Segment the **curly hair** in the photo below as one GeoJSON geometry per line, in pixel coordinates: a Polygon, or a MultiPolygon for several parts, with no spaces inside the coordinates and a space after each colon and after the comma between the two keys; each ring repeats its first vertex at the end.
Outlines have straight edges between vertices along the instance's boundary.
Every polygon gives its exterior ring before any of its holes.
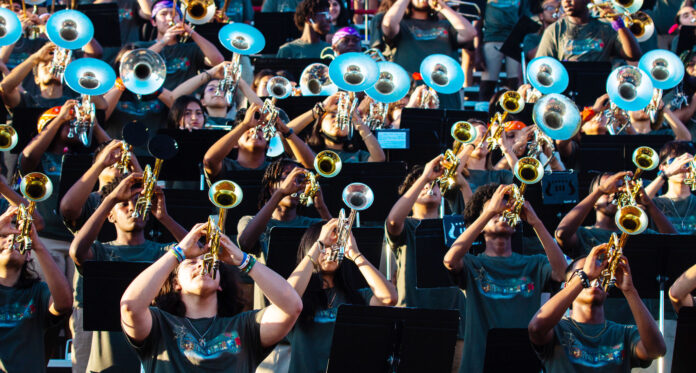
{"type": "Polygon", "coordinates": [[[414,165],[406,176],[403,181],[398,188],[398,194],[403,195],[424,172],[424,166],[419,164],[418,165],[414,165]]]}
{"type": "MultiPolygon", "coordinates": [[[[217,301],[218,305],[217,316],[224,317],[230,317],[240,313],[243,309],[243,305],[239,285],[239,270],[232,266],[221,262],[219,267],[220,285],[221,290],[217,290],[217,301]]],[[[181,292],[174,290],[177,283],[177,277],[179,265],[170,274],[154,300],[153,305],[167,312],[184,318],[186,314],[186,307],[181,298],[181,292]]]]}
{"type": "Polygon", "coordinates": [[[104,199],[115,190],[118,186],[127,176],[128,175],[121,175],[117,176],[111,181],[103,186],[100,191],[104,199]]]}
{"type": "Polygon", "coordinates": [[[317,13],[324,11],[328,11],[329,7],[328,0],[304,0],[297,5],[294,16],[294,21],[297,28],[301,31],[303,31],[305,23],[308,22],[308,19],[313,19],[317,13]]]}
{"type": "Polygon", "coordinates": [[[470,201],[466,203],[465,209],[463,215],[466,224],[469,225],[474,222],[483,211],[483,207],[486,202],[491,199],[491,198],[500,184],[490,183],[477,187],[470,201]]]}
{"type": "Polygon", "coordinates": [[[301,164],[293,160],[285,158],[281,158],[273,162],[266,168],[263,176],[261,182],[262,187],[259,194],[258,203],[258,209],[261,209],[271,197],[274,184],[282,181],[282,176],[283,170],[286,166],[290,166],[304,168],[301,164]]]}

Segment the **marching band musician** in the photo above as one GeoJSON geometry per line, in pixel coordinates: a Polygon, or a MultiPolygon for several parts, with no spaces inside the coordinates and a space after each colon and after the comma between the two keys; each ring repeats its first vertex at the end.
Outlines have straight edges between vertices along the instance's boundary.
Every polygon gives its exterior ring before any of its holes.
{"type": "Polygon", "coordinates": [[[488,330],[492,328],[513,328],[526,325],[540,304],[541,293],[547,289],[551,281],[563,281],[566,262],[561,250],[536,214],[528,201],[524,202],[520,217],[532,226],[543,246],[545,254],[523,255],[513,252],[511,238],[515,228],[500,219],[503,213],[514,201],[511,196],[511,185],[488,184],[478,188],[466,207],[465,219],[469,224],[464,232],[457,239],[445,255],[444,264],[459,287],[466,291],[466,309],[464,347],[460,372],[482,372],[488,330]],[[471,246],[481,233],[485,241],[485,251],[478,255],[469,254],[471,246]]]}
{"type": "MultiPolygon", "coordinates": [[[[116,178],[104,188],[104,200],[77,233],[70,246],[70,254],[79,272],[87,260],[109,261],[153,262],[165,254],[173,244],[165,244],[146,240],[144,230],[147,219],[131,217],[141,189],[134,185],[142,180],[142,173],[133,173],[128,176],[116,178]],[[106,219],[116,227],[116,240],[109,242],[98,242],[97,237],[106,219]]],[[[86,369],[91,372],[137,372],[141,368],[137,357],[130,349],[121,332],[93,331],[91,341],[91,349],[87,350],[89,361],[86,369]]],[[[157,189],[153,196],[152,215],[162,223],[177,240],[183,239],[188,232],[168,215],[163,190],[157,189]]],[[[82,321],[82,300],[83,279],[80,274],[76,283],[76,313],[76,323],[82,321]]],[[[85,339],[74,341],[76,351],[89,347],[76,345],[85,339]]],[[[76,326],[76,330],[82,331],[82,325],[76,326]]]]}
{"type": "Polygon", "coordinates": [[[291,41],[284,44],[278,49],[277,58],[319,58],[323,49],[330,46],[324,39],[326,34],[330,32],[331,26],[331,22],[329,10],[329,4],[327,0],[303,0],[297,7],[294,16],[294,20],[296,27],[300,30],[301,34],[300,38],[291,41]]]}
{"type": "Polygon", "coordinates": [[[664,355],[666,351],[665,342],[655,322],[645,306],[632,282],[631,271],[626,258],[622,256],[619,260],[616,272],[616,287],[621,290],[628,303],[637,325],[624,325],[607,320],[604,315],[604,304],[608,295],[600,285],[599,277],[603,269],[608,266],[607,259],[603,257],[607,250],[607,245],[603,244],[593,248],[588,256],[576,259],[568,266],[563,289],[542,306],[530,322],[528,328],[531,341],[547,372],[625,372],[634,367],[647,367],[655,359],[664,355]],[[570,308],[570,317],[564,317],[565,312],[570,308]]]}

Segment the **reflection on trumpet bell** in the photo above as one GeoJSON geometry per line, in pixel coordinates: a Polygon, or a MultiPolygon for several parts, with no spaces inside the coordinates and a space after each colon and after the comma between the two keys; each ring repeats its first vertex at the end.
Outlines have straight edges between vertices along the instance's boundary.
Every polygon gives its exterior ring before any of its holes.
{"type": "Polygon", "coordinates": [[[8,151],[13,149],[17,145],[18,141],[18,135],[16,131],[12,126],[8,125],[0,125],[0,151],[8,151]]]}
{"type": "Polygon", "coordinates": [[[183,0],[181,6],[182,10],[186,15],[186,21],[192,24],[197,25],[208,23],[214,17],[216,8],[213,0],[189,0],[187,1],[183,0]]]}
{"type": "Polygon", "coordinates": [[[318,95],[333,95],[338,89],[332,82],[329,76],[329,67],[324,64],[318,63],[313,63],[306,67],[301,74],[299,83],[301,92],[303,96],[318,95]]]}
{"type": "Polygon", "coordinates": [[[544,172],[541,162],[537,159],[532,157],[524,157],[519,159],[514,168],[514,174],[518,180],[525,184],[532,184],[536,183],[542,179],[544,172]]]}
{"type": "Polygon", "coordinates": [[[122,58],[119,70],[124,86],[132,92],[137,94],[144,95],[150,94],[158,90],[163,84],[166,77],[166,65],[164,59],[157,53],[143,48],[133,50],[126,53],[122,58]]]}
{"type": "Polygon", "coordinates": [[[384,103],[392,103],[400,100],[408,94],[411,82],[408,73],[402,67],[395,63],[391,62],[378,62],[377,66],[379,70],[378,78],[375,84],[365,91],[369,97],[376,101],[384,103]]]}
{"type": "Polygon", "coordinates": [[[541,131],[552,139],[557,140],[567,140],[576,135],[581,126],[581,116],[579,111],[574,102],[565,96],[557,93],[552,93],[546,95],[535,103],[533,111],[533,121],[541,131]]]}
{"type": "Polygon", "coordinates": [[[360,211],[364,210],[370,207],[374,201],[374,195],[372,189],[364,183],[351,183],[345,187],[342,193],[342,200],[347,206],[353,210],[360,211]]]}
{"type": "Polygon", "coordinates": [[[569,81],[569,77],[566,69],[559,61],[551,57],[539,57],[533,59],[528,66],[528,76],[531,85],[542,94],[557,93],[561,93],[567,88],[569,81]]]}
{"type": "Polygon", "coordinates": [[[684,76],[684,65],[676,54],[666,50],[653,50],[643,55],[639,62],[638,67],[649,75],[655,88],[662,90],[671,89],[678,85],[682,80],[684,76]]]}
{"type": "Polygon", "coordinates": [[[341,171],[342,167],[342,162],[338,154],[330,150],[324,150],[317,154],[314,160],[314,167],[318,175],[326,178],[330,178],[335,176],[341,171]]]}
{"type": "Polygon", "coordinates": [[[607,80],[607,92],[611,101],[623,110],[632,111],[641,110],[646,107],[652,98],[653,92],[653,85],[651,80],[646,73],[639,69],[631,66],[623,66],[614,70],[609,76],[607,80]]]}
{"type": "MultiPolygon", "coordinates": [[[[639,170],[644,171],[649,171],[654,169],[658,166],[659,160],[659,156],[655,150],[647,146],[643,146],[638,148],[633,152],[632,159],[633,163],[637,166],[639,170]]],[[[638,171],[633,175],[635,180],[638,176],[639,172],[638,171]]]]}
{"type": "Polygon", "coordinates": [[[23,177],[20,184],[20,190],[24,197],[31,202],[40,202],[49,198],[53,190],[53,186],[51,181],[45,174],[38,172],[32,172],[23,177]]]}
{"type": "Polygon", "coordinates": [[[648,222],[647,214],[639,207],[635,205],[629,205],[620,208],[615,215],[615,222],[618,228],[623,232],[630,235],[636,235],[642,233],[647,228],[648,222]]]}
{"type": "Polygon", "coordinates": [[[288,97],[292,92],[292,86],[290,82],[287,78],[280,76],[274,76],[273,78],[269,79],[267,83],[266,88],[270,96],[276,99],[283,99],[288,97]]]}
{"type": "Polygon", "coordinates": [[[524,108],[525,103],[520,94],[516,91],[507,91],[500,97],[499,102],[500,106],[507,112],[511,114],[516,114],[522,111],[524,108]]]}
{"type": "Polygon", "coordinates": [[[0,46],[10,45],[16,43],[21,36],[22,32],[22,26],[20,21],[17,15],[12,11],[6,8],[0,8],[0,46]]]}
{"type": "Polygon", "coordinates": [[[221,209],[228,209],[233,208],[239,205],[243,198],[243,193],[241,187],[235,182],[228,180],[221,180],[211,185],[208,195],[211,202],[217,207],[221,209]]]}
{"type": "Polygon", "coordinates": [[[265,39],[262,33],[258,29],[244,23],[229,23],[221,28],[217,35],[222,46],[236,54],[249,55],[261,52],[265,46],[265,39]]]}
{"type": "Polygon", "coordinates": [[[449,56],[442,54],[434,54],[425,58],[421,63],[419,70],[424,83],[439,93],[450,94],[457,92],[462,88],[464,80],[464,74],[459,63],[449,56]]]}
{"type": "Polygon", "coordinates": [[[334,59],[329,66],[329,75],[333,83],[343,90],[351,92],[358,92],[366,90],[374,85],[379,77],[379,70],[376,62],[369,57],[361,53],[353,52],[349,52],[341,55],[334,59]]]}
{"type": "Polygon", "coordinates": [[[640,43],[646,41],[654,34],[655,28],[653,20],[645,12],[639,11],[626,17],[626,25],[640,43]]]}
{"type": "Polygon", "coordinates": [[[465,144],[473,142],[476,138],[478,134],[477,129],[470,123],[466,121],[458,121],[452,125],[450,133],[451,135],[458,143],[465,144]]]}

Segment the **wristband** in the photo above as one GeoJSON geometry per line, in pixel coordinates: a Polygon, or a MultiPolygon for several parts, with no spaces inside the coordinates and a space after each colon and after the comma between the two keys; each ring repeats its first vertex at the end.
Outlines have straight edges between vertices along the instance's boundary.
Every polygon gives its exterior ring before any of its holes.
{"type": "Polygon", "coordinates": [[[667,182],[669,177],[667,175],[665,172],[659,171],[658,174],[659,178],[660,176],[664,182],[667,182]]]}
{"type": "Polygon", "coordinates": [[[590,283],[589,279],[587,275],[582,269],[575,270],[573,274],[578,276],[581,280],[583,288],[588,288],[591,286],[590,283]]]}
{"type": "Polygon", "coordinates": [[[185,258],[185,256],[181,247],[177,245],[170,250],[170,251],[176,258],[179,263],[183,262],[183,261],[185,258]]]}
{"type": "Polygon", "coordinates": [[[286,133],[283,133],[283,137],[287,139],[288,138],[294,134],[294,130],[291,128],[288,129],[290,130],[286,133]]]}
{"type": "Polygon", "coordinates": [[[118,90],[122,92],[126,90],[126,88],[121,78],[122,77],[118,77],[115,82],[115,86],[118,90]]]}
{"type": "Polygon", "coordinates": [[[207,81],[210,82],[208,81],[212,80],[212,76],[208,72],[204,70],[203,73],[204,74],[207,76],[207,81]]]}
{"type": "Polygon", "coordinates": [[[592,119],[596,114],[596,112],[591,108],[593,107],[585,107],[582,112],[581,115],[582,121],[583,123],[588,121],[592,119]]]}
{"type": "Polygon", "coordinates": [[[317,102],[313,108],[312,111],[313,118],[316,120],[317,119],[325,113],[325,110],[322,102],[317,102]]]}
{"type": "Polygon", "coordinates": [[[247,265],[248,265],[249,260],[249,256],[248,254],[244,252],[243,255],[242,261],[241,262],[239,266],[238,264],[238,267],[241,271],[247,265]]]}
{"type": "Polygon", "coordinates": [[[623,19],[620,17],[618,17],[618,18],[611,22],[611,24],[612,28],[616,31],[618,31],[626,27],[625,26],[623,19]]]}
{"type": "Polygon", "coordinates": [[[364,254],[360,253],[355,257],[350,259],[351,261],[355,262],[355,260],[357,260],[360,256],[364,256],[362,255],[364,254]]]}
{"type": "Polygon", "coordinates": [[[244,268],[240,268],[241,270],[244,274],[248,274],[252,269],[256,263],[256,258],[252,255],[249,254],[248,257],[248,263],[244,268]]]}

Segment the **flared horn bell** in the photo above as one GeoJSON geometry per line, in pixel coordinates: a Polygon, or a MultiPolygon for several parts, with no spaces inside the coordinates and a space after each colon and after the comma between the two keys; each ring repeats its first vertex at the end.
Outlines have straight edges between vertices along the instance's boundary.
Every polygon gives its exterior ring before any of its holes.
{"type": "Polygon", "coordinates": [[[357,92],[364,91],[373,86],[379,77],[377,63],[369,57],[361,53],[355,52],[348,52],[337,57],[329,64],[329,76],[334,84],[340,89],[350,92],[357,92]]]}
{"type": "Polygon", "coordinates": [[[182,13],[186,13],[186,21],[195,25],[200,25],[208,23],[214,17],[216,9],[214,1],[210,0],[190,0],[188,1],[182,1],[181,6],[182,13]]]}
{"type": "Polygon", "coordinates": [[[252,26],[242,23],[230,23],[221,28],[218,34],[219,40],[223,47],[235,53],[242,55],[249,55],[261,52],[265,46],[265,39],[262,33],[257,29],[252,26]]]}
{"type": "Polygon", "coordinates": [[[501,107],[507,112],[511,114],[515,114],[519,113],[524,109],[525,103],[523,99],[520,94],[516,91],[511,90],[507,91],[501,95],[498,102],[501,107]]]}
{"type": "Polygon", "coordinates": [[[18,141],[18,135],[16,130],[10,125],[2,124],[0,127],[0,151],[9,151],[13,149],[17,145],[18,141]]]}
{"type": "Polygon", "coordinates": [[[424,83],[429,87],[439,93],[450,94],[457,92],[462,88],[464,81],[464,73],[459,63],[449,56],[442,54],[434,54],[425,58],[421,63],[419,71],[424,83]]]}
{"type": "Polygon", "coordinates": [[[531,60],[526,71],[531,85],[543,94],[557,93],[561,93],[565,91],[569,82],[569,77],[566,69],[559,61],[551,57],[538,57],[531,60]]]}
{"type": "Polygon", "coordinates": [[[639,11],[629,16],[630,19],[628,27],[629,29],[634,35],[639,42],[644,42],[651,38],[655,30],[655,26],[653,21],[651,17],[646,13],[642,11],[639,11]]]}
{"type": "Polygon", "coordinates": [[[666,50],[661,49],[659,50],[653,50],[643,55],[639,62],[638,67],[650,77],[655,88],[666,90],[673,88],[681,82],[684,76],[684,65],[676,54],[666,50]]]}
{"type": "Polygon", "coordinates": [[[457,141],[463,144],[471,143],[477,138],[478,134],[478,130],[470,123],[466,121],[458,121],[452,125],[450,133],[453,138],[457,141]]]}
{"type": "Polygon", "coordinates": [[[267,81],[266,88],[270,96],[279,99],[284,99],[290,96],[292,92],[292,86],[290,82],[287,78],[280,76],[275,76],[267,81]]]}
{"type": "Polygon", "coordinates": [[[610,99],[615,105],[621,109],[628,111],[635,111],[644,109],[651,101],[653,94],[653,85],[651,80],[647,74],[640,69],[630,66],[623,66],[612,71],[607,80],[606,89],[610,99]]]}
{"type": "Polygon", "coordinates": [[[405,97],[410,88],[411,82],[408,73],[398,64],[391,62],[378,62],[379,76],[377,80],[373,86],[367,89],[365,93],[376,102],[389,103],[398,101],[405,97]]]}
{"type": "Polygon", "coordinates": [[[243,193],[241,187],[235,182],[228,180],[220,180],[210,187],[208,195],[211,202],[217,207],[223,209],[228,209],[233,208],[239,205],[243,198],[243,193]]]}
{"type": "Polygon", "coordinates": [[[539,182],[544,175],[544,171],[543,167],[541,163],[538,159],[531,157],[524,157],[519,159],[514,168],[514,174],[518,180],[525,184],[533,184],[539,182]]]}
{"type": "Polygon", "coordinates": [[[343,202],[351,209],[359,211],[364,210],[370,207],[374,201],[374,195],[372,189],[364,183],[351,183],[344,188],[342,195],[343,202]]]}
{"type": "Polygon", "coordinates": [[[612,0],[611,2],[613,7],[617,9],[622,10],[630,15],[639,11],[643,4],[643,0],[612,0]]]}
{"type": "Polygon", "coordinates": [[[20,186],[20,191],[26,199],[32,202],[40,202],[47,199],[52,195],[53,187],[51,180],[44,174],[39,172],[32,172],[27,174],[21,179],[20,186]]]}
{"type": "Polygon", "coordinates": [[[328,96],[337,92],[338,88],[331,80],[329,76],[329,68],[327,65],[320,63],[312,63],[304,69],[300,77],[300,83],[299,81],[300,90],[303,96],[328,96]]]}
{"type": "Polygon", "coordinates": [[[143,95],[147,95],[155,92],[162,87],[167,74],[165,61],[159,54],[148,49],[136,49],[126,53],[121,60],[119,71],[123,83],[127,89],[136,94],[143,95]]]}
{"type": "Polygon", "coordinates": [[[22,34],[22,28],[21,23],[17,15],[12,11],[6,8],[0,8],[0,46],[4,46],[13,44],[17,42],[20,38],[22,34]]]}
{"type": "Polygon", "coordinates": [[[616,212],[615,217],[615,222],[617,226],[621,231],[630,235],[636,235],[642,233],[648,227],[648,219],[647,215],[640,207],[633,205],[629,205],[623,207],[616,212]]]}
{"type": "Polygon", "coordinates": [[[81,48],[91,41],[94,35],[94,28],[92,23],[86,15],[76,10],[65,9],[54,13],[48,20],[46,26],[46,34],[50,41],[54,43],[57,47],[72,50],[81,48]]]}
{"type": "Polygon", "coordinates": [[[116,79],[116,75],[110,65],[103,61],[92,58],[82,58],[72,62],[66,67],[64,75],[65,82],[71,89],[80,94],[93,96],[96,95],[101,95],[107,92],[114,86],[116,79]]]}
{"type": "Polygon", "coordinates": [[[341,171],[342,167],[342,161],[337,153],[330,150],[324,150],[317,154],[314,160],[314,167],[316,172],[321,176],[326,178],[330,178],[335,176],[341,171]]]}
{"type": "Polygon", "coordinates": [[[542,132],[554,140],[567,140],[576,135],[582,125],[580,113],[575,103],[564,95],[557,93],[552,93],[544,96],[535,103],[533,111],[533,121],[542,132]]]}
{"type": "Polygon", "coordinates": [[[632,160],[634,164],[638,168],[644,171],[649,171],[654,169],[658,167],[659,161],[659,156],[657,152],[652,148],[647,146],[642,146],[636,149],[635,149],[632,155],[632,160]]]}

